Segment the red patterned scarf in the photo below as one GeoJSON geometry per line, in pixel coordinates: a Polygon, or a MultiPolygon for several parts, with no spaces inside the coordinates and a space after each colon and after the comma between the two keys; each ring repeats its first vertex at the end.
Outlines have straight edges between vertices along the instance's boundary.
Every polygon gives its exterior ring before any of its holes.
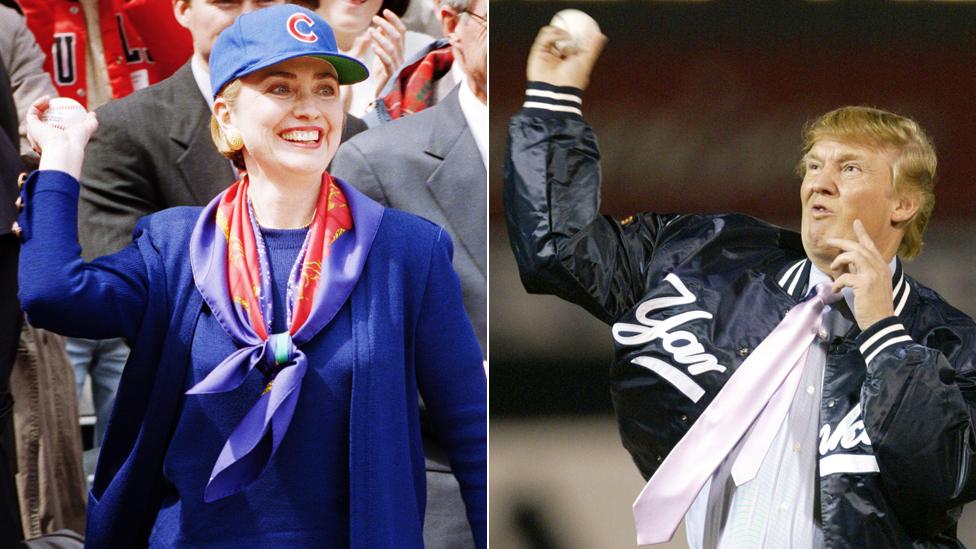
{"type": "MultiPolygon", "coordinates": [[[[246,175],[224,194],[217,207],[216,221],[227,241],[227,287],[233,302],[250,321],[251,326],[260,339],[267,340],[271,320],[270,313],[271,292],[269,273],[263,273],[261,268],[263,251],[259,249],[247,197],[248,179],[246,175]]],[[[299,276],[294,285],[293,315],[290,321],[289,331],[293,336],[309,316],[324,260],[328,257],[331,244],[344,232],[352,228],[352,219],[345,197],[329,175],[325,173],[306,243],[299,276]]]]}
{"type": "Polygon", "coordinates": [[[392,119],[396,119],[402,116],[418,112],[433,105],[435,101],[435,95],[436,82],[450,70],[453,60],[453,54],[449,45],[442,48],[434,50],[413,64],[402,68],[397,76],[397,80],[391,92],[381,99],[385,105],[387,111],[392,119]]]}

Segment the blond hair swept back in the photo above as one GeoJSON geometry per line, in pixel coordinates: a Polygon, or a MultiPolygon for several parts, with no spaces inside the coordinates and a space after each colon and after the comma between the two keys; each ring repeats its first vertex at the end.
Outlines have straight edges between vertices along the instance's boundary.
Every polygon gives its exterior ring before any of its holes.
{"type": "MultiPolygon", "coordinates": [[[[220,153],[231,160],[234,166],[239,170],[245,170],[243,155],[242,150],[232,148],[225,134],[219,124],[215,116],[211,114],[210,126],[212,139],[220,153]]],[[[230,108],[234,106],[242,87],[241,79],[235,79],[225,86],[218,96],[223,98],[230,108]]]]}
{"type": "MultiPolygon", "coordinates": [[[[816,142],[825,139],[834,139],[882,148],[893,147],[898,155],[893,167],[894,193],[916,193],[919,199],[919,208],[915,215],[905,224],[903,237],[897,252],[902,259],[912,259],[920,253],[923,244],[922,238],[935,204],[934,188],[937,164],[936,152],[930,138],[914,120],[884,110],[860,106],[846,106],[829,112],[807,123],[803,131],[803,156],[807,154],[816,142]]],[[[805,167],[802,162],[798,167],[799,176],[804,176],[805,167]]]]}

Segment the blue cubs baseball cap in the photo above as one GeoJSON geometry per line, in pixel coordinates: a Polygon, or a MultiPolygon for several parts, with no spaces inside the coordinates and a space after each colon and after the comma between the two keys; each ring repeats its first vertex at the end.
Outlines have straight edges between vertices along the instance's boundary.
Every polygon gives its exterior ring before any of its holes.
{"type": "Polygon", "coordinates": [[[256,71],[295,57],[312,56],[321,58],[332,64],[337,73],[339,84],[353,84],[366,79],[369,73],[365,65],[356,58],[340,53],[331,27],[315,12],[293,4],[283,4],[258,10],[239,16],[233,24],[221,32],[212,48],[209,61],[212,90],[214,97],[231,81],[256,71]]]}

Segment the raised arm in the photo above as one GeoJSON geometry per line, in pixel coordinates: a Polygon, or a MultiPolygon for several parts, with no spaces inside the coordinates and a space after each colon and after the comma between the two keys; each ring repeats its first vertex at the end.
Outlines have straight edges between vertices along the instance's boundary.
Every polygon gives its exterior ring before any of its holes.
{"type": "Polygon", "coordinates": [[[98,338],[135,336],[144,311],[148,286],[146,265],[139,247],[134,244],[118,253],[86,264],[81,260],[77,229],[78,181],[86,142],[97,126],[95,116],[89,112],[85,121],[63,130],[44,124],[39,118],[48,105],[46,97],[34,103],[28,114],[28,135],[36,148],[42,150],[40,169],[28,178],[22,190],[23,209],[19,218],[22,241],[19,272],[20,301],[32,324],[69,336],[98,338]]]}
{"type": "Polygon", "coordinates": [[[511,120],[504,172],[505,184],[504,200],[510,239],[524,285],[529,292],[553,294],[580,305],[605,322],[611,323],[645,293],[645,269],[663,228],[676,217],[644,214],[622,223],[599,214],[601,173],[596,138],[582,117],[582,92],[588,83],[590,73],[606,39],[602,34],[591,34],[576,53],[564,56],[557,53],[556,43],[566,38],[566,31],[551,26],[542,28],[530,52],[527,71],[529,82],[524,109],[511,120]]]}

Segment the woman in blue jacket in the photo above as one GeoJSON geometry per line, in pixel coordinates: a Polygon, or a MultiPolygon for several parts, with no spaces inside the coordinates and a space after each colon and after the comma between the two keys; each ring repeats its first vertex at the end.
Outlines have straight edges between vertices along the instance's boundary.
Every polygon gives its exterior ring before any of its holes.
{"type": "Polygon", "coordinates": [[[313,12],[289,4],[243,15],[216,40],[210,59],[215,143],[242,171],[241,179],[204,208],[172,208],[140,220],[129,248],[83,264],[76,234],[78,182],[84,147],[97,124],[94,117],[63,131],[40,122],[47,100],[36,103],[29,117],[31,138],[43,152],[40,168],[23,187],[20,299],[32,323],[67,335],[87,338],[125,337],[133,344],[91,490],[86,544],[93,547],[420,547],[425,493],[423,455],[418,418],[418,391],[450,453],[478,547],[486,547],[486,383],[478,344],[462,307],[458,280],[451,267],[451,243],[442,229],[417,217],[381,207],[325,171],[338,145],[343,115],[338,86],[363,80],[368,74],[361,62],[338,53],[330,27],[313,12]]]}

